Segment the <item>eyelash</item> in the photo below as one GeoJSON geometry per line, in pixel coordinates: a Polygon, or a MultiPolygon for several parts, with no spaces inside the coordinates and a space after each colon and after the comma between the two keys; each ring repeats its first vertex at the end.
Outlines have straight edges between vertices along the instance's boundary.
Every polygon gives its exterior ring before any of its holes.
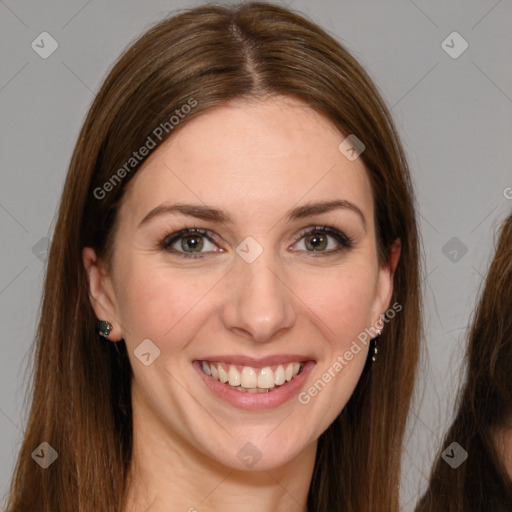
{"type": "MultiPolygon", "coordinates": [[[[339,248],[329,251],[300,251],[312,253],[316,257],[327,255],[331,255],[353,247],[353,240],[342,232],[330,226],[313,226],[301,231],[294,243],[295,244],[307,235],[319,232],[329,235],[335,239],[339,244],[339,248]]],[[[192,228],[186,228],[174,233],[165,236],[158,244],[159,248],[188,259],[204,258],[207,253],[190,253],[169,249],[176,241],[186,235],[196,233],[207,238],[210,242],[215,243],[215,234],[208,230],[194,227],[192,228]]]]}

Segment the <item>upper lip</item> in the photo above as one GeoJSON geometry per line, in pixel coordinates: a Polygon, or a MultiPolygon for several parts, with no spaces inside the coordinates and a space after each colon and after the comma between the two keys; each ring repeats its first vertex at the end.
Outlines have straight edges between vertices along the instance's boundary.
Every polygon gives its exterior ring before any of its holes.
{"type": "Polygon", "coordinates": [[[218,355],[206,356],[196,360],[200,361],[217,362],[244,366],[255,367],[257,368],[267,366],[297,362],[306,362],[314,359],[308,356],[293,354],[278,354],[269,356],[262,358],[255,358],[238,354],[239,355],[218,355]]]}

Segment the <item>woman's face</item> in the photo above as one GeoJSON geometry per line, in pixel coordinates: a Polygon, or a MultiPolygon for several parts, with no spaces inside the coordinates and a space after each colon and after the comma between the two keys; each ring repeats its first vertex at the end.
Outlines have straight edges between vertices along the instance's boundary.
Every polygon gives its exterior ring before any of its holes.
{"type": "Polygon", "coordinates": [[[233,468],[270,469],[290,461],[309,448],[346,405],[360,377],[369,348],[356,337],[375,324],[388,307],[397,250],[390,266],[378,267],[372,192],[362,159],[349,160],[338,148],[344,137],[325,118],[297,100],[278,98],[259,102],[236,102],[207,112],[189,122],[153,153],[130,182],[120,207],[110,275],[96,259],[93,249],[83,251],[96,315],[115,325],[110,340],[125,339],[133,371],[132,394],[134,413],[140,423],[162,434],[160,442],[178,445],[233,468]],[[202,231],[178,236],[177,232],[195,228],[202,231]]]}

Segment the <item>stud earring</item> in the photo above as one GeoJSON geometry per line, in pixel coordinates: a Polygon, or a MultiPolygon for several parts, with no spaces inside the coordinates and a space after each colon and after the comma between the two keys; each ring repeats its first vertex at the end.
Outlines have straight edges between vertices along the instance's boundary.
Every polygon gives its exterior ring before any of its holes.
{"type": "Polygon", "coordinates": [[[373,349],[372,361],[375,362],[376,360],[376,356],[378,351],[377,346],[377,340],[380,336],[382,332],[379,328],[377,331],[376,329],[377,335],[378,336],[373,339],[374,346],[373,349]]]}
{"type": "Polygon", "coordinates": [[[109,335],[113,328],[112,323],[111,325],[108,321],[102,320],[97,322],[97,331],[99,335],[107,339],[109,335]]]}

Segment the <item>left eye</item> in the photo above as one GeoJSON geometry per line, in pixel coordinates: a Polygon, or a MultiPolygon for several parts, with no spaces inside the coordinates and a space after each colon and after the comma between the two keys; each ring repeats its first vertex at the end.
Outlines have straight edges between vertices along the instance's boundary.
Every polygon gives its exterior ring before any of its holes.
{"type": "Polygon", "coordinates": [[[316,226],[301,233],[298,244],[302,243],[305,249],[301,249],[307,252],[330,253],[338,252],[352,247],[352,240],[343,233],[333,228],[326,226],[316,226]],[[334,240],[334,242],[330,244],[329,239],[334,240]]]}

